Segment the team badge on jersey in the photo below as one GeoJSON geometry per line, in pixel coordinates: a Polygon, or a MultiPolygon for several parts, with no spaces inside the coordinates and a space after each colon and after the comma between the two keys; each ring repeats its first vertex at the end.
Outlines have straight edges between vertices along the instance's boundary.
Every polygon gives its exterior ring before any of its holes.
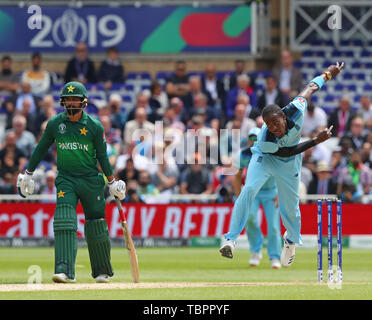
{"type": "Polygon", "coordinates": [[[66,131],[66,125],[63,123],[61,123],[58,127],[58,132],[62,134],[64,134],[66,131]]]}

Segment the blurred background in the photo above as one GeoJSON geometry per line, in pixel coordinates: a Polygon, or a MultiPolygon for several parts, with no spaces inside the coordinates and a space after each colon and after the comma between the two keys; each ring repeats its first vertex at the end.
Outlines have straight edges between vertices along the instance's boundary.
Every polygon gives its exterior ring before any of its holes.
{"type": "MultiPolygon", "coordinates": [[[[73,80],[82,81],[88,89],[89,103],[86,111],[101,121],[105,130],[109,158],[116,176],[127,183],[128,194],[125,200],[128,204],[191,204],[228,204],[229,211],[235,198],[233,187],[234,173],[232,169],[234,161],[232,128],[240,130],[240,147],[249,146],[248,130],[263,125],[261,109],[272,102],[285,107],[307,83],[337,61],[345,61],[344,71],[314,95],[305,115],[303,139],[315,136],[322,128],[333,125],[333,138],[304,153],[300,192],[303,205],[331,195],[340,197],[345,203],[370,203],[372,192],[372,3],[368,1],[334,1],[271,0],[264,1],[210,0],[72,1],[1,1],[0,6],[0,201],[9,205],[21,201],[15,186],[17,174],[26,168],[31,153],[41,136],[48,120],[62,110],[59,105],[59,97],[64,83],[73,80]],[[173,150],[183,148],[188,138],[197,140],[195,152],[179,158],[173,150]],[[133,131],[142,127],[152,133],[152,140],[133,139],[133,131]],[[210,151],[223,145],[229,150],[223,157],[210,151]],[[163,138],[156,136],[155,121],[162,121],[163,138]],[[156,150],[162,155],[163,164],[154,164],[156,150]],[[197,132],[191,137],[185,134],[191,128],[197,132]]],[[[31,204],[55,202],[56,151],[55,144],[35,171],[36,194],[25,201],[31,204]]],[[[112,201],[107,192],[107,203],[112,201]]],[[[225,228],[226,220],[218,232],[225,228]]]]}

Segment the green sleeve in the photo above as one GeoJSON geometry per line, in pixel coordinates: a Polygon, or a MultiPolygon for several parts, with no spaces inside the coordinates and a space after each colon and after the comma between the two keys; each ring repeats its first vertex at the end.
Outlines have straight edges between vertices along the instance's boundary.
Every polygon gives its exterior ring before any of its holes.
{"type": "Polygon", "coordinates": [[[53,131],[51,127],[52,126],[49,121],[44,132],[39,142],[32,153],[31,157],[29,161],[27,170],[32,172],[33,171],[34,171],[37,166],[44,157],[49,148],[54,141],[53,131]]]}
{"type": "Polygon", "coordinates": [[[100,164],[104,174],[107,176],[113,175],[113,170],[109,162],[107,154],[107,148],[106,141],[104,135],[104,131],[103,126],[99,123],[97,124],[97,128],[96,135],[94,140],[94,144],[96,151],[96,156],[100,164]]]}

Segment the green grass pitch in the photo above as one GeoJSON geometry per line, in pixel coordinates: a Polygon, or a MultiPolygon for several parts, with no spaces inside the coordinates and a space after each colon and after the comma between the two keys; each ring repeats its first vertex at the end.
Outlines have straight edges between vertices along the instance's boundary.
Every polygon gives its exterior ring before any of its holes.
{"type": "MultiPolygon", "coordinates": [[[[137,248],[140,273],[140,284],[136,285],[132,283],[127,252],[124,248],[112,248],[112,262],[115,274],[110,285],[123,285],[123,288],[99,289],[91,277],[91,273],[87,248],[79,248],[76,263],[76,283],[66,286],[77,286],[70,290],[64,290],[65,284],[56,284],[57,290],[10,291],[14,284],[27,284],[31,275],[27,271],[31,265],[38,265],[42,271],[42,285],[52,284],[51,277],[54,270],[54,248],[0,248],[0,299],[9,299],[13,300],[26,299],[103,299],[144,300],[183,300],[200,299],[207,300],[254,299],[259,300],[282,299],[288,300],[299,299],[303,300],[324,299],[340,300],[347,299],[372,299],[372,257],[371,250],[363,249],[343,249],[343,283],[341,288],[329,288],[325,282],[323,285],[317,284],[316,249],[297,248],[295,261],[291,268],[271,269],[266,251],[259,267],[249,267],[248,262],[250,254],[247,250],[237,249],[233,260],[221,257],[217,248],[137,248]],[[89,284],[89,289],[80,290],[78,285],[89,284]],[[180,287],[174,287],[175,282],[180,287]]],[[[326,278],[326,250],[323,250],[324,258],[324,278],[326,278]]],[[[336,256],[334,251],[334,264],[336,256]]]]}

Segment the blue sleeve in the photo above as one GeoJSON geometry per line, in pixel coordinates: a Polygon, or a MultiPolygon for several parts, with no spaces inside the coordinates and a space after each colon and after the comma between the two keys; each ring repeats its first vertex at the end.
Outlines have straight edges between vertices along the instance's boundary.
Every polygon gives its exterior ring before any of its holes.
{"type": "Polygon", "coordinates": [[[296,96],[298,97],[294,98],[292,102],[290,103],[293,104],[300,112],[305,113],[306,107],[307,109],[307,104],[308,104],[306,99],[300,96],[296,96]]]}

